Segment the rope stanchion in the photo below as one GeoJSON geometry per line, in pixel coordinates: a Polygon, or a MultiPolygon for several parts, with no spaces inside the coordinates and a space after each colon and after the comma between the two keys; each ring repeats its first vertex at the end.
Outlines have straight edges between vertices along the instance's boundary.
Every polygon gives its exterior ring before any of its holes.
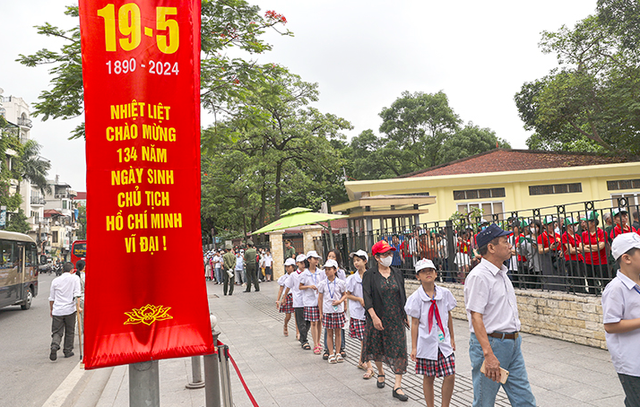
{"type": "MultiPolygon", "coordinates": [[[[245,391],[251,402],[254,407],[260,407],[248,387],[235,361],[231,355],[227,346],[225,356],[229,358],[243,386],[245,391]]],[[[222,342],[218,340],[217,342],[218,346],[225,346],[222,342]]]]}

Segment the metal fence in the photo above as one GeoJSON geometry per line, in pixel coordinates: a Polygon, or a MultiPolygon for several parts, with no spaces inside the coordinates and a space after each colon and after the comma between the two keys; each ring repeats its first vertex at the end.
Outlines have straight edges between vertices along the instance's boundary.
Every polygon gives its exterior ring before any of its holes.
{"type": "MultiPolygon", "coordinates": [[[[464,284],[466,276],[480,260],[475,240],[476,234],[492,222],[515,233],[509,238],[512,245],[512,258],[505,262],[509,276],[516,288],[560,291],[599,295],[608,282],[615,276],[617,266],[610,252],[611,241],[617,234],[635,231],[632,214],[639,211],[638,205],[625,198],[616,198],[614,207],[612,200],[592,201],[479,216],[472,219],[469,215],[457,219],[425,223],[413,226],[411,230],[380,229],[371,231],[353,230],[333,236],[334,247],[340,251],[344,269],[355,270],[347,255],[361,248],[369,253],[372,245],[383,238],[397,248],[392,265],[403,270],[406,278],[415,278],[414,265],[417,260],[424,258],[432,259],[439,271],[439,280],[464,284]]],[[[331,248],[329,234],[324,234],[315,240],[315,248],[325,258],[331,248]]]]}

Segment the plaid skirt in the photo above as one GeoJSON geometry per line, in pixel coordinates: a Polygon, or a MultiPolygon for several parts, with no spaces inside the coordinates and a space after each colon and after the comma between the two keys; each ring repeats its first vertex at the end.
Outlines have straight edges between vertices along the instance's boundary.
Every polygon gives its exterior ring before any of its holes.
{"type": "Polygon", "coordinates": [[[451,375],[455,373],[455,358],[453,353],[446,358],[439,349],[438,351],[438,360],[433,360],[417,358],[415,368],[416,374],[426,375],[432,377],[442,377],[451,375]]]}
{"type": "Polygon", "coordinates": [[[285,299],[283,303],[281,303],[279,311],[281,313],[290,314],[294,312],[292,299],[292,295],[290,292],[285,299]]]}
{"type": "Polygon", "coordinates": [[[364,339],[364,334],[365,330],[366,322],[365,320],[359,320],[354,318],[350,318],[349,333],[349,337],[363,341],[364,339]]]}
{"type": "Polygon", "coordinates": [[[323,325],[325,329],[342,329],[346,321],[345,317],[344,312],[337,312],[335,313],[323,313],[322,325],[323,325]]]}
{"type": "Polygon", "coordinates": [[[318,306],[314,306],[310,307],[305,306],[303,315],[305,320],[308,321],[312,322],[319,321],[320,319],[319,309],[318,306]]]}

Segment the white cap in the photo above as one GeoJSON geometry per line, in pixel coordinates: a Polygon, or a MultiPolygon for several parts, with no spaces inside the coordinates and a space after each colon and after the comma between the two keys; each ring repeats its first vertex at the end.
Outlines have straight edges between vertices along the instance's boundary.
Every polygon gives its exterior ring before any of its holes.
{"type": "Polygon", "coordinates": [[[312,257],[316,258],[321,259],[321,255],[320,257],[315,250],[312,250],[308,252],[306,256],[308,258],[312,257]]]}
{"type": "Polygon", "coordinates": [[[360,249],[358,251],[350,253],[348,257],[352,258],[355,256],[363,257],[365,260],[366,261],[368,262],[368,255],[364,250],[360,249]]]}
{"type": "Polygon", "coordinates": [[[631,232],[618,235],[613,241],[611,245],[611,253],[613,257],[617,260],[620,256],[628,251],[633,248],[640,249],[640,236],[636,233],[631,232]]]}
{"type": "Polygon", "coordinates": [[[434,264],[431,260],[427,259],[421,259],[416,263],[415,268],[416,274],[421,270],[428,268],[431,268],[436,269],[436,268],[434,264]]]}
{"type": "Polygon", "coordinates": [[[303,254],[299,254],[296,258],[295,262],[297,263],[302,262],[303,262],[308,258],[303,254]]]}
{"type": "Polygon", "coordinates": [[[290,265],[295,266],[296,262],[297,261],[292,258],[287,258],[284,264],[285,267],[290,265]]]}
{"type": "Polygon", "coordinates": [[[328,259],[324,265],[323,268],[332,267],[336,269],[336,271],[339,267],[337,261],[336,261],[332,259],[328,259]]]}

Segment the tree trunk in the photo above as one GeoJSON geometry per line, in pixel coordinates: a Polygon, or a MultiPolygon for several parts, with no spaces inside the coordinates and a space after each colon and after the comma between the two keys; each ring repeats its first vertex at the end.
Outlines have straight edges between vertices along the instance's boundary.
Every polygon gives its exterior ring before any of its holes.
{"type": "Polygon", "coordinates": [[[277,220],[280,216],[280,203],[281,189],[280,184],[282,167],[283,163],[279,161],[276,166],[275,183],[275,219],[277,220]]]}

